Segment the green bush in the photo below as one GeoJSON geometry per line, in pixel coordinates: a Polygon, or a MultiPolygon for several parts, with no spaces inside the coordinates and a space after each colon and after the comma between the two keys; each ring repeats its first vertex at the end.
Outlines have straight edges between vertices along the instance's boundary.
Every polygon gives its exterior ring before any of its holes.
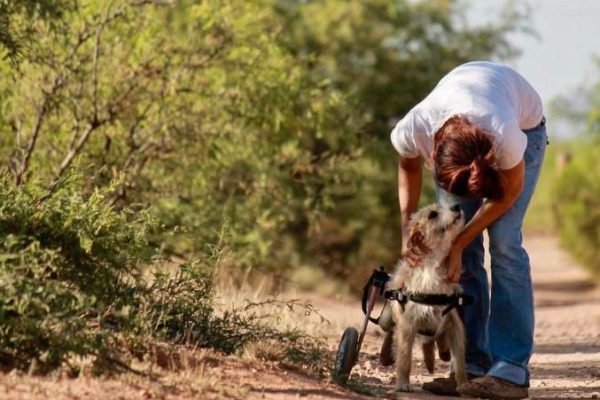
{"type": "Polygon", "coordinates": [[[557,234],[558,228],[556,221],[555,208],[558,201],[556,197],[556,184],[562,172],[558,164],[558,160],[563,154],[567,154],[571,151],[569,143],[556,140],[551,138],[551,144],[547,147],[544,161],[538,182],[524,221],[524,228],[526,232],[533,234],[557,234]]]}
{"type": "Polygon", "coordinates": [[[0,298],[0,359],[4,367],[44,369],[58,366],[69,353],[105,355],[113,327],[126,323],[121,313],[131,302],[131,281],[137,280],[139,264],[150,261],[146,233],[154,227],[147,212],[126,208],[117,212],[105,202],[109,190],[95,190],[87,195],[83,195],[81,182],[74,178],[63,180],[52,195],[44,197],[45,188],[34,181],[20,188],[14,185],[9,176],[0,175],[0,298]]]}
{"type": "Polygon", "coordinates": [[[570,253],[593,273],[596,277],[600,278],[600,178],[600,166],[598,162],[600,155],[600,146],[596,143],[583,143],[574,149],[577,155],[565,168],[555,185],[554,196],[556,200],[554,209],[560,237],[561,243],[570,253]]]}
{"type": "Polygon", "coordinates": [[[123,355],[143,355],[158,341],[214,348],[229,353],[237,351],[248,343],[274,338],[286,345],[289,351],[305,355],[299,362],[316,364],[309,356],[319,347],[319,342],[295,330],[279,330],[268,320],[261,319],[249,309],[219,313],[214,305],[212,283],[215,269],[221,262],[211,252],[194,263],[186,263],[166,268],[166,262],[148,242],[148,237],[158,226],[147,210],[130,207],[115,209],[110,203],[113,186],[86,194],[80,176],[61,179],[52,194],[35,180],[17,187],[6,173],[0,176],[0,336],[0,364],[2,368],[45,372],[62,365],[75,355],[90,356],[100,365],[118,367],[123,365],[123,355]]]}

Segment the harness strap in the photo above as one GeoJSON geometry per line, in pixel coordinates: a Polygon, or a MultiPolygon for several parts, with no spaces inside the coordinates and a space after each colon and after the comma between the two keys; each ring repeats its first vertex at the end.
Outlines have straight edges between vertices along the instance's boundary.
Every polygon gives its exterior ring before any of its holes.
{"type": "MultiPolygon", "coordinates": [[[[362,304],[362,309],[364,314],[367,315],[367,304],[371,287],[375,287],[379,290],[380,294],[384,292],[385,285],[390,278],[389,274],[385,271],[385,267],[380,265],[379,269],[375,269],[363,289],[362,304]]],[[[368,316],[369,320],[377,325],[381,316],[375,318],[368,316]]]]}
{"type": "Polygon", "coordinates": [[[441,306],[445,305],[447,306],[442,313],[443,317],[453,309],[465,305],[470,305],[474,301],[472,296],[464,294],[455,294],[451,295],[441,294],[428,294],[416,293],[400,290],[389,290],[384,293],[385,298],[389,300],[395,300],[399,302],[403,310],[407,302],[410,301],[420,304],[432,306],[441,306]]]}

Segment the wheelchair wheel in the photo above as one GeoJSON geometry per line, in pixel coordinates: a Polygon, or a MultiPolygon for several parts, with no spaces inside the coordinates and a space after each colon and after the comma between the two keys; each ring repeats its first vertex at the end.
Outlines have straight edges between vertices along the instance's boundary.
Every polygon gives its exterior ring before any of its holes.
{"type": "Polygon", "coordinates": [[[332,374],[333,380],[338,383],[345,384],[349,377],[352,369],[357,359],[358,353],[358,331],[352,327],[348,327],[344,332],[340,341],[332,374]]]}

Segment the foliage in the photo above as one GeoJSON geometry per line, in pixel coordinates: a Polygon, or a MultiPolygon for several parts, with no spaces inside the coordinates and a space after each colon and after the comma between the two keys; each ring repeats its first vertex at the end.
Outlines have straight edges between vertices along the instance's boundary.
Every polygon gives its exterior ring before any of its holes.
{"type": "Polygon", "coordinates": [[[515,56],[517,51],[509,44],[507,35],[514,30],[524,30],[524,12],[509,5],[494,24],[475,27],[468,26],[464,19],[465,3],[443,0],[416,1],[394,0],[374,0],[366,2],[349,2],[342,0],[314,0],[310,1],[280,0],[275,2],[278,13],[283,17],[290,34],[280,36],[288,48],[298,56],[311,58],[312,72],[332,82],[345,93],[354,93],[359,100],[360,110],[369,117],[367,131],[387,142],[391,119],[404,114],[426,95],[443,75],[460,63],[476,59],[487,59],[492,56],[507,58],[515,56]]]}
{"type": "Polygon", "coordinates": [[[290,266],[337,264],[328,270],[342,278],[348,264],[362,270],[375,259],[393,261],[399,237],[397,225],[388,223],[398,218],[395,182],[396,157],[387,141],[388,121],[418,101],[444,72],[470,57],[486,57],[509,52],[504,36],[515,24],[469,29],[455,21],[460,11],[451,1],[440,8],[437,1],[413,2],[271,1],[252,2],[182,1],[167,6],[116,0],[110,3],[88,0],[63,17],[71,29],[48,35],[44,24],[39,24],[40,35],[18,70],[8,68],[0,83],[0,128],[14,133],[0,139],[0,153],[5,158],[18,185],[33,172],[51,188],[79,160],[80,165],[93,166],[87,185],[103,187],[118,177],[124,177],[112,200],[118,207],[135,201],[150,204],[167,227],[181,227],[185,235],[167,236],[157,233],[156,241],[166,241],[176,253],[200,251],[218,239],[221,226],[227,226],[226,245],[234,250],[237,265],[283,272],[290,266]]]}
{"type": "Polygon", "coordinates": [[[554,192],[555,198],[560,198],[560,203],[554,208],[561,241],[564,247],[598,277],[600,276],[600,209],[600,188],[598,160],[600,153],[600,145],[596,143],[592,145],[586,143],[580,145],[575,149],[577,156],[565,169],[556,183],[554,192]]]}
{"type": "Polygon", "coordinates": [[[270,247],[288,233],[297,240],[328,203],[327,189],[331,183],[352,179],[340,171],[346,160],[358,154],[356,132],[360,124],[342,94],[309,75],[304,66],[275,42],[278,24],[268,9],[248,3],[206,1],[201,3],[181,2],[169,7],[131,6],[129,2],[114,1],[110,7],[92,2],[72,15],[72,32],[61,36],[61,46],[53,46],[54,38],[42,38],[26,63],[0,83],[5,100],[0,125],[14,132],[1,147],[18,184],[33,170],[52,185],[79,158],[82,164],[98,166],[90,180],[91,185],[103,185],[121,175],[126,179],[113,196],[119,205],[138,200],[154,204],[162,220],[169,226],[182,226],[193,233],[194,242],[179,238],[175,242],[177,251],[198,250],[216,241],[221,225],[228,224],[230,247],[235,248],[239,265],[269,263],[270,247]],[[163,57],[156,57],[158,48],[163,57]]]}
{"type": "Polygon", "coordinates": [[[17,188],[5,173],[0,178],[0,239],[2,255],[0,259],[0,366],[5,369],[15,368],[37,372],[48,371],[65,363],[74,355],[91,356],[99,363],[119,368],[122,355],[144,353],[157,341],[214,348],[229,353],[238,351],[248,343],[276,338],[298,362],[316,365],[312,355],[320,345],[318,340],[311,338],[296,330],[280,330],[248,308],[218,313],[213,303],[212,280],[214,268],[220,264],[220,258],[208,256],[193,263],[184,263],[165,270],[165,260],[156,257],[156,251],[147,243],[147,234],[157,228],[147,211],[130,208],[115,210],[107,201],[111,192],[108,188],[82,195],[80,178],[68,177],[62,180],[50,196],[44,196],[45,188],[34,181],[17,188]],[[149,264],[151,268],[142,274],[141,267],[149,264]]]}
{"type": "MultiPolygon", "coordinates": [[[[557,173],[558,177],[552,186],[554,202],[553,212],[562,245],[585,266],[589,268],[596,277],[600,277],[600,232],[597,227],[600,220],[600,185],[597,162],[600,149],[600,79],[588,82],[575,93],[557,98],[552,102],[552,111],[559,120],[567,120],[569,124],[579,130],[569,145],[559,150],[562,155],[568,156],[569,162],[556,164],[564,168],[557,173]],[[569,157],[576,153],[577,157],[569,157]]],[[[600,72],[600,60],[597,60],[598,67],[597,71],[600,72]]]]}
{"type": "Polygon", "coordinates": [[[22,55],[23,49],[28,46],[34,35],[36,20],[44,20],[54,28],[59,28],[60,22],[65,13],[74,7],[74,0],[4,0],[0,2],[0,46],[3,47],[3,52],[13,63],[22,55]]]}
{"type": "MultiPolygon", "coordinates": [[[[575,133],[585,137],[600,137],[600,79],[587,81],[571,92],[555,98],[550,105],[552,114],[560,121],[567,121],[570,127],[575,127],[575,133]]],[[[596,67],[596,75],[600,77],[600,57],[596,57],[595,61],[596,67]]]]}
{"type": "MultiPolygon", "coordinates": [[[[555,190],[556,183],[562,171],[561,163],[560,159],[571,153],[570,145],[554,138],[550,138],[550,145],[546,147],[545,157],[535,191],[525,217],[524,224],[524,228],[527,233],[538,234],[552,234],[557,233],[558,226],[556,222],[555,209],[557,202],[555,190]]],[[[554,129],[554,123],[549,128],[551,133],[554,129]]]]}
{"type": "MultiPolygon", "coordinates": [[[[360,158],[348,162],[352,178],[331,189],[334,206],[319,225],[306,253],[315,254],[316,263],[328,266],[329,271],[346,280],[353,276],[355,288],[359,288],[377,262],[394,263],[398,255],[400,240],[396,176],[397,156],[389,143],[389,134],[396,120],[424,98],[442,76],[459,64],[474,59],[509,58],[518,53],[508,42],[508,33],[524,29],[525,12],[508,7],[495,23],[471,28],[464,20],[465,4],[457,1],[401,1],[377,0],[365,2],[350,2],[342,0],[278,0],[272,2],[289,34],[279,36],[280,41],[299,59],[307,61],[312,75],[325,80],[344,93],[351,93],[356,102],[353,107],[355,115],[361,115],[365,123],[361,131],[363,153],[360,158]]],[[[428,203],[435,199],[430,179],[425,181],[425,193],[421,202],[428,203]]]]}
{"type": "Polygon", "coordinates": [[[16,187],[5,173],[0,178],[0,239],[2,256],[0,264],[0,341],[2,348],[0,359],[3,367],[31,368],[43,370],[60,364],[68,353],[103,355],[112,332],[106,325],[122,323],[119,313],[132,301],[126,281],[136,278],[138,264],[147,261],[145,235],[152,226],[147,213],[124,209],[118,213],[105,204],[106,191],[95,190],[85,197],[77,188],[81,187],[72,179],[61,181],[55,192],[41,202],[43,187],[34,181],[24,187],[16,187]]]}

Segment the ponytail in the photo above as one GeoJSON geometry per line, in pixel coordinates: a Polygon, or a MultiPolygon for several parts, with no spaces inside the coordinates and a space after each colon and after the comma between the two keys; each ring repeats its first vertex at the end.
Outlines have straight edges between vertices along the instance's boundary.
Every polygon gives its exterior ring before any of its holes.
{"type": "Polygon", "coordinates": [[[505,195],[505,184],[496,164],[496,157],[492,142],[487,134],[473,126],[464,117],[454,116],[447,120],[435,135],[434,153],[435,179],[438,185],[445,190],[460,197],[500,199],[505,195]]]}

